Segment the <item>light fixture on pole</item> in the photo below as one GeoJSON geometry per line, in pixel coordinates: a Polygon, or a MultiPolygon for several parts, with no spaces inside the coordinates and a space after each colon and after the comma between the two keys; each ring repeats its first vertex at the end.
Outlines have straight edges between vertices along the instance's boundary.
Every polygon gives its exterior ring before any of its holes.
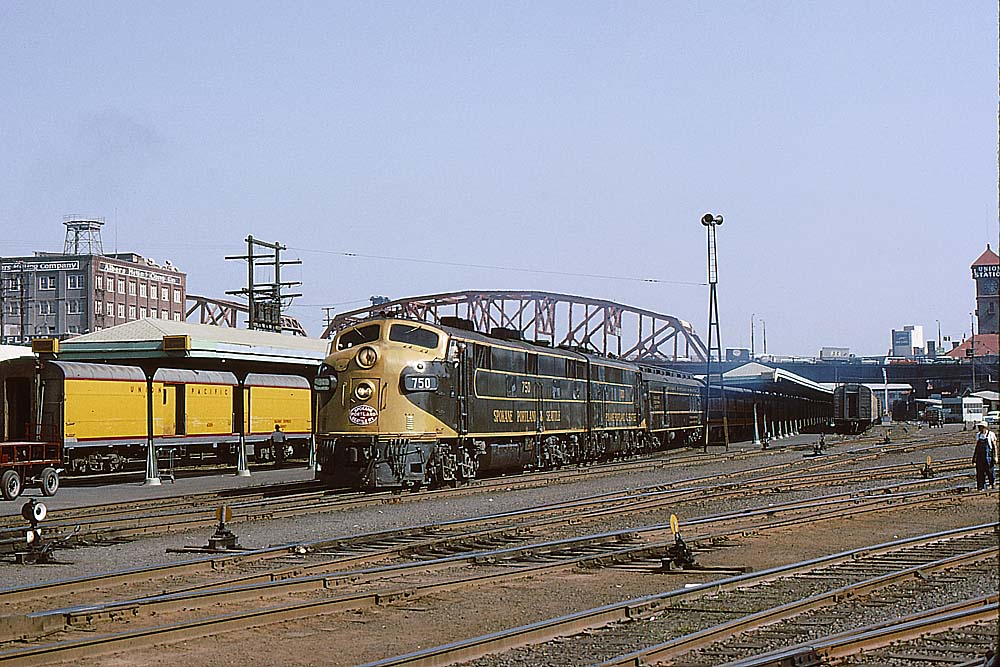
{"type": "Polygon", "coordinates": [[[724,445],[728,451],[729,445],[728,423],[724,389],[724,375],[722,371],[722,356],[717,294],[718,271],[717,256],[716,227],[723,225],[723,216],[707,213],[700,219],[707,232],[708,268],[708,281],[710,289],[709,300],[706,387],[705,426],[703,450],[708,451],[712,398],[712,381],[711,370],[713,349],[715,350],[720,368],[719,377],[719,397],[722,416],[724,445]]]}

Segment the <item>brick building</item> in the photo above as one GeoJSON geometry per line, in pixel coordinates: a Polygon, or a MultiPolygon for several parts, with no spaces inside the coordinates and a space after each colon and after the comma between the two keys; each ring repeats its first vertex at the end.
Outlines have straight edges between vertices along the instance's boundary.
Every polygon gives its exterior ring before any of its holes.
{"type": "MultiPolygon", "coordinates": [[[[99,242],[87,244],[71,243],[68,234],[66,249],[72,252],[56,253],[37,252],[31,256],[1,258],[0,266],[0,342],[7,344],[25,343],[40,337],[69,337],[148,317],[178,321],[185,320],[186,275],[168,262],[163,265],[134,253],[103,254],[99,242]]],[[[86,221],[96,225],[98,221],[86,221]]]]}

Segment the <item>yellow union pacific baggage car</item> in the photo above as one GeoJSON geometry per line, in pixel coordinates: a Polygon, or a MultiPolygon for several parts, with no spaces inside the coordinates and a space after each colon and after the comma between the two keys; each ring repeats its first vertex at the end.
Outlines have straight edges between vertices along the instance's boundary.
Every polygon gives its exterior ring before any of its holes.
{"type": "Polygon", "coordinates": [[[117,471],[130,461],[144,458],[150,430],[157,449],[172,449],[179,457],[188,459],[212,457],[227,461],[233,458],[242,432],[257,460],[273,460],[268,438],[276,423],[282,426],[295,453],[305,454],[311,430],[310,391],[308,381],[297,376],[250,374],[241,387],[235,375],[228,372],[181,369],[157,369],[150,382],[139,367],[76,362],[48,361],[40,373],[40,414],[39,435],[42,440],[62,443],[64,461],[70,470],[79,473],[117,471]]]}

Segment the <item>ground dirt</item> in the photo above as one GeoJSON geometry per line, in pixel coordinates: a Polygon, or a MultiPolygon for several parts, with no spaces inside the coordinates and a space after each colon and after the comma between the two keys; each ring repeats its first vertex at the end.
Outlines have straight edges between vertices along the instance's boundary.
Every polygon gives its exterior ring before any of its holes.
{"type": "MultiPolygon", "coordinates": [[[[635,567],[569,571],[559,575],[521,580],[501,586],[482,585],[474,589],[416,598],[365,611],[317,616],[175,644],[154,650],[98,656],[75,663],[84,667],[111,667],[140,664],[156,667],[200,667],[288,665],[340,667],[360,664],[606,604],[667,591],[720,576],[694,573],[655,573],[652,568],[635,567]]],[[[706,566],[763,569],[845,550],[941,530],[996,521],[997,499],[991,495],[967,492],[921,507],[827,521],[805,533],[800,526],[756,535],[734,536],[734,546],[700,554],[699,563],[706,566]]]]}

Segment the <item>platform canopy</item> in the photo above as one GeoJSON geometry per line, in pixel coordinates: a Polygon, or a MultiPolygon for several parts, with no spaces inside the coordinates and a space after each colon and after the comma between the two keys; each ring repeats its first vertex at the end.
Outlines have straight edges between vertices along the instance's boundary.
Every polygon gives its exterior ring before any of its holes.
{"type": "Polygon", "coordinates": [[[32,357],[33,353],[31,347],[27,346],[11,345],[0,345],[0,361],[5,361],[11,359],[16,359],[26,357],[32,357]]]}
{"type": "Polygon", "coordinates": [[[809,379],[782,369],[772,367],[756,362],[750,362],[724,373],[724,385],[740,387],[756,391],[794,395],[831,400],[833,395],[833,388],[822,383],[815,382],[809,379]]]}
{"type": "Polygon", "coordinates": [[[66,360],[92,360],[97,358],[110,360],[147,359],[210,359],[318,366],[326,356],[330,341],[275,333],[147,318],[71,338],[60,342],[59,358],[66,360]]]}

